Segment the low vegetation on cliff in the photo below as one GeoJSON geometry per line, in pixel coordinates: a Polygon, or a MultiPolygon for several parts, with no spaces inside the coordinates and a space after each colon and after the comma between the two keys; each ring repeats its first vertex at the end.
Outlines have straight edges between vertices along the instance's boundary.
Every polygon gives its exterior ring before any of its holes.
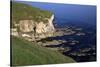
{"type": "Polygon", "coordinates": [[[44,47],[39,46],[35,43],[32,43],[23,39],[15,37],[12,37],[12,65],[31,65],[36,64],[34,65],[39,64],[50,64],[63,63],[76,62],[74,60],[68,57],[63,55],[56,51],[51,50],[44,47]]]}
{"type": "Polygon", "coordinates": [[[20,21],[18,20],[23,20],[28,19],[29,20],[30,19],[38,22],[43,21],[43,22],[47,22],[46,18],[50,18],[52,15],[52,13],[50,11],[44,10],[34,7],[31,6],[23,3],[16,2],[12,2],[11,4],[12,14],[12,22],[16,21],[14,22],[18,23],[20,21]]]}

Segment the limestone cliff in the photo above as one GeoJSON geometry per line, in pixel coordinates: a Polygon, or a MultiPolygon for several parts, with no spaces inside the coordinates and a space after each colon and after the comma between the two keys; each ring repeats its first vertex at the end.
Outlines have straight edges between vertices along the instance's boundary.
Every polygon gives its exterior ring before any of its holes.
{"type": "Polygon", "coordinates": [[[54,34],[55,29],[53,23],[54,15],[51,13],[47,11],[42,10],[35,8],[31,7],[31,10],[29,10],[30,6],[28,5],[16,3],[11,4],[13,5],[12,14],[13,12],[12,16],[12,20],[11,25],[12,23],[11,31],[12,31],[11,35],[24,37],[25,38],[29,40],[34,40],[44,38],[53,36],[54,34]],[[31,11],[31,14],[27,12],[31,11]],[[28,15],[24,15],[23,13],[27,14],[28,15]]]}
{"type": "Polygon", "coordinates": [[[20,32],[22,37],[30,37],[38,39],[38,38],[41,39],[39,38],[44,38],[48,37],[53,36],[55,30],[53,25],[53,21],[52,23],[54,17],[52,14],[51,18],[47,18],[48,22],[47,20],[47,23],[42,22],[44,21],[36,22],[33,20],[21,20],[19,23],[20,32]]]}

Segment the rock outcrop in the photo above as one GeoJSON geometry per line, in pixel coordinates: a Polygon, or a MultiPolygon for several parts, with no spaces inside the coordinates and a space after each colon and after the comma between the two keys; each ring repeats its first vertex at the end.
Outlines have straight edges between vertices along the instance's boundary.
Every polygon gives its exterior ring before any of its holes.
{"type": "Polygon", "coordinates": [[[29,40],[34,40],[48,37],[54,36],[55,29],[53,23],[54,15],[52,15],[51,18],[43,18],[47,20],[47,22],[42,22],[44,21],[37,22],[33,20],[29,19],[31,20],[26,19],[28,20],[21,20],[20,19],[19,24],[15,24],[18,26],[14,29],[16,29],[16,32],[13,28],[12,31],[12,35],[17,36],[21,36],[27,38],[29,40]],[[19,33],[19,34],[18,35],[18,33],[19,33]]]}

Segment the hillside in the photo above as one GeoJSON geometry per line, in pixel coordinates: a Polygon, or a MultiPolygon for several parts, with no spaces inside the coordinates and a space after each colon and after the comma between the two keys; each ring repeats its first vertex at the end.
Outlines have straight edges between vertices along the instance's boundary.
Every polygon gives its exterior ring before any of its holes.
{"type": "Polygon", "coordinates": [[[11,17],[11,31],[13,32],[10,34],[16,36],[29,37],[25,39],[32,41],[35,40],[35,36],[37,39],[49,37],[53,36],[55,29],[53,24],[54,14],[53,16],[52,12],[45,10],[43,10],[39,8],[34,7],[30,5],[25,4],[20,2],[12,2],[11,5],[12,16],[11,17]]]}
{"type": "Polygon", "coordinates": [[[35,65],[40,64],[38,65],[43,64],[49,64],[64,63],[75,62],[75,61],[68,57],[64,56],[58,52],[56,51],[51,50],[44,47],[38,46],[37,44],[33,43],[27,41],[22,39],[23,38],[11,37],[12,39],[12,43],[11,41],[12,46],[11,50],[12,48],[12,65],[16,66],[17,65],[35,65]]]}
{"type": "Polygon", "coordinates": [[[38,8],[34,7],[31,6],[23,3],[15,2],[11,2],[12,16],[12,22],[16,21],[16,23],[19,23],[20,20],[31,19],[38,22],[43,21],[43,22],[47,22],[48,21],[43,18],[50,18],[52,14],[50,11],[42,10],[38,8]]]}

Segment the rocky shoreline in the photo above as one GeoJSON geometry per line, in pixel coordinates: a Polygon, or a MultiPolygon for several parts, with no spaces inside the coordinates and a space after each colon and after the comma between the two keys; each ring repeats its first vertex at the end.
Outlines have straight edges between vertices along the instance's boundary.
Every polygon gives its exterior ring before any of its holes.
{"type": "Polygon", "coordinates": [[[58,51],[67,56],[69,56],[77,60],[76,57],[80,57],[80,58],[82,60],[79,61],[77,62],[81,62],[80,61],[83,60],[81,57],[85,57],[86,58],[83,58],[88,61],[88,59],[86,59],[89,55],[89,57],[92,62],[91,57],[92,56],[95,58],[92,60],[95,60],[96,52],[96,47],[94,46],[90,47],[78,48],[77,51],[75,46],[80,46],[79,43],[80,45],[80,41],[76,40],[72,38],[68,37],[70,40],[65,40],[64,41],[63,36],[70,36],[74,35],[80,37],[88,35],[84,32],[83,33],[81,28],[72,29],[72,28],[67,29],[69,28],[60,28],[58,29],[57,29],[55,33],[58,34],[53,37],[51,37],[39,40],[40,41],[37,41],[38,44],[49,49],[58,51]],[[73,48],[75,47],[75,51],[73,48]],[[65,32],[69,31],[68,32],[68,33],[65,32]],[[61,40],[60,38],[61,36],[61,40]],[[60,39],[57,39],[58,38],[60,39]]]}

